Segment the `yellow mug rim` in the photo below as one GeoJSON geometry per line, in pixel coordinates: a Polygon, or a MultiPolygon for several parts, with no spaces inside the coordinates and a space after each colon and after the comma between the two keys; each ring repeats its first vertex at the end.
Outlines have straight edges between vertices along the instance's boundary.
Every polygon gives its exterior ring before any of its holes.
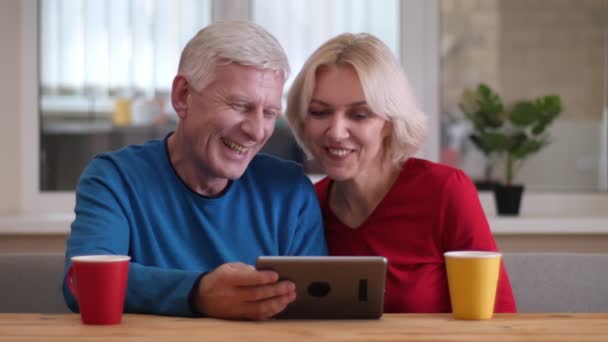
{"type": "Polygon", "coordinates": [[[444,253],[445,258],[446,257],[461,258],[491,258],[500,257],[503,255],[502,254],[498,252],[486,251],[450,251],[444,253]]]}

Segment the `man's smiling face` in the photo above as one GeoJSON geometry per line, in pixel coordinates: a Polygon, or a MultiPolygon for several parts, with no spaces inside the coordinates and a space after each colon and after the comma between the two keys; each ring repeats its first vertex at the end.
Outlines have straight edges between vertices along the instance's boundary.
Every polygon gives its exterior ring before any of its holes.
{"type": "Polygon", "coordinates": [[[268,140],[273,132],[276,120],[281,112],[281,99],[284,82],[283,73],[230,63],[216,67],[213,81],[199,93],[193,85],[189,85],[190,93],[188,100],[187,116],[182,118],[185,136],[190,146],[194,164],[210,178],[235,180],[241,176],[252,159],[260,150],[268,140]]]}

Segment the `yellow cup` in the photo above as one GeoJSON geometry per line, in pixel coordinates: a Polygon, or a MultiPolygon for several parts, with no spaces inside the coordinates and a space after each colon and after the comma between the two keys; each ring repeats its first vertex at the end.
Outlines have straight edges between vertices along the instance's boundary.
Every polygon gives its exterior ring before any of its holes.
{"type": "Polygon", "coordinates": [[[453,251],[444,253],[445,258],[453,317],[457,319],[472,320],[482,320],[492,318],[493,314],[500,266],[501,254],[497,252],[471,251],[453,251]]]}
{"type": "Polygon", "coordinates": [[[132,103],[131,99],[125,98],[117,98],[114,102],[114,112],[112,117],[112,121],[114,125],[121,126],[128,125],[131,123],[131,119],[132,103]]]}

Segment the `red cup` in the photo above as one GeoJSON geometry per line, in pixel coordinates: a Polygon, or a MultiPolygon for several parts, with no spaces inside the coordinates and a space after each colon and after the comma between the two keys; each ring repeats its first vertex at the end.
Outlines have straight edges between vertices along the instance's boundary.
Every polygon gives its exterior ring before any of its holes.
{"type": "Polygon", "coordinates": [[[69,288],[79,304],[81,319],[84,324],[108,325],[121,323],[127,282],[130,257],[121,255],[90,255],[88,256],[76,256],[71,258],[71,265],[67,274],[67,280],[69,288]]]}

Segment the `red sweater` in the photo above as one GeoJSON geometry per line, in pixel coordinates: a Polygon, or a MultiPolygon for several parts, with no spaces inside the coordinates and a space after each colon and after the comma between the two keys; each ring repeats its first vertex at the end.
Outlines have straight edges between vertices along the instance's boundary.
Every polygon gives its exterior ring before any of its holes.
{"type": "MultiPolygon", "coordinates": [[[[378,255],[388,258],[388,266],[384,312],[423,313],[451,312],[451,308],[443,253],[452,250],[471,250],[498,251],[474,186],[467,176],[460,170],[421,159],[409,158],[404,165],[400,175],[394,185],[367,219],[358,229],[352,229],[343,224],[328,206],[328,191],[331,181],[327,177],[315,185],[322,209],[328,246],[330,255],[378,255]]],[[[503,265],[501,265],[494,312],[516,312],[516,307],[509,280],[503,265]]]]}

